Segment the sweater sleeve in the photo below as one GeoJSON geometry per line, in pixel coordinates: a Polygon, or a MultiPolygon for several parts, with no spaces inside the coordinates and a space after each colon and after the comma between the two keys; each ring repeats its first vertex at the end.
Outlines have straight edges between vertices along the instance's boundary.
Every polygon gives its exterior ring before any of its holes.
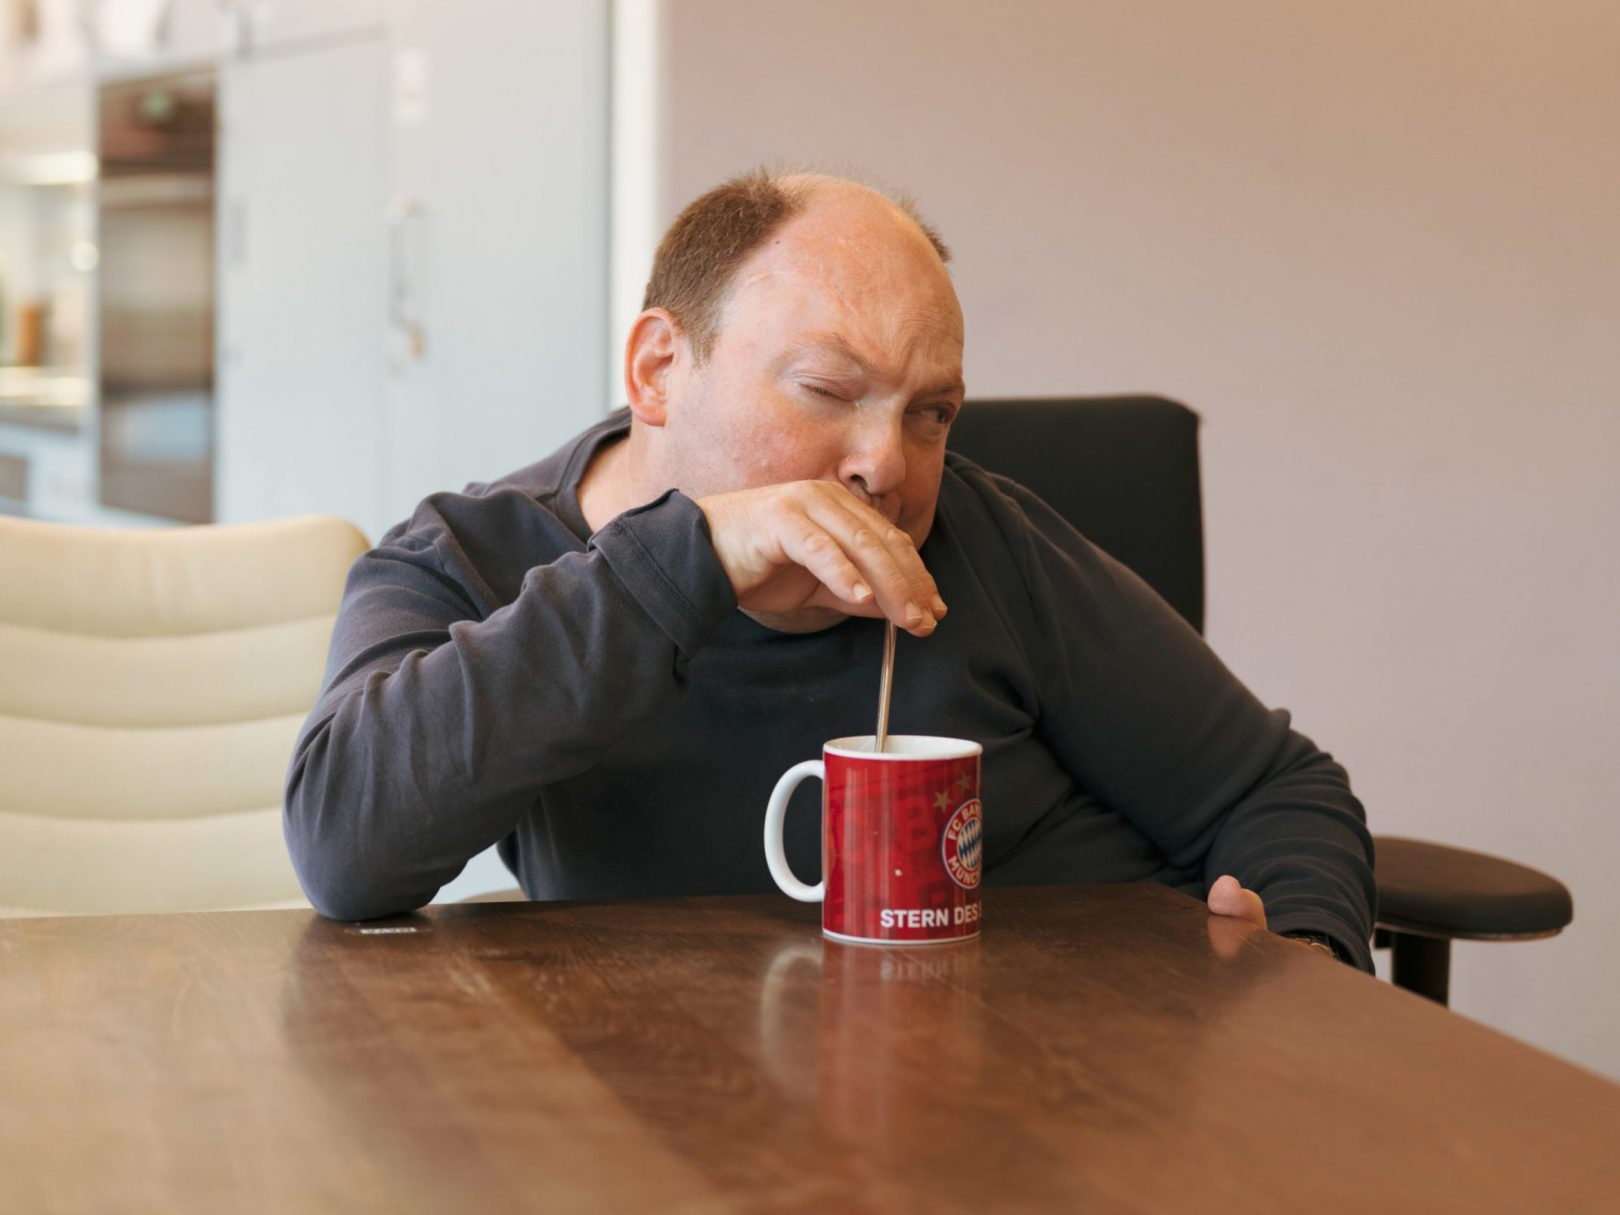
{"type": "Polygon", "coordinates": [[[1019,514],[1008,534],[1023,533],[1021,561],[1044,647],[1039,677],[1040,733],[1074,778],[1132,822],[1178,869],[1201,876],[1204,889],[1227,873],[1261,896],[1272,932],[1317,932],[1330,938],[1363,970],[1372,971],[1370,943],[1376,899],[1372,845],[1363,810],[1342,767],[1292,726],[1287,711],[1267,709],[1223,664],[1198,633],[1135,574],[1090,543],[1034,494],[996,477],[1019,514]]]}
{"type": "Polygon", "coordinates": [[[620,516],[595,534],[587,547],[520,570],[510,568],[518,544],[493,542],[521,531],[521,512],[543,509],[511,489],[483,499],[448,494],[427,500],[407,529],[360,558],[351,570],[333,636],[324,689],[296,744],[286,782],[284,829],[295,868],[313,906],[334,919],[366,919],[425,905],[476,854],[508,834],[531,807],[540,787],[588,768],[613,744],[670,706],[680,694],[688,661],[736,602],[696,504],[675,492],[620,516]]]}

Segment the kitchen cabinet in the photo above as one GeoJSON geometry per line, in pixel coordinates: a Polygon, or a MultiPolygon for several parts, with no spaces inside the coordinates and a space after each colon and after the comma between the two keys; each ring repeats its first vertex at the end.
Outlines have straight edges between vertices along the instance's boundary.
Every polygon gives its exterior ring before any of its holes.
{"type": "Polygon", "coordinates": [[[383,22],[352,22],[328,36],[277,39],[273,25],[255,30],[240,52],[221,61],[218,441],[215,492],[221,522],[316,510],[343,514],[375,538],[429,493],[491,479],[545,455],[607,410],[600,370],[606,358],[608,7],[562,1],[417,0],[388,7],[383,22]]]}

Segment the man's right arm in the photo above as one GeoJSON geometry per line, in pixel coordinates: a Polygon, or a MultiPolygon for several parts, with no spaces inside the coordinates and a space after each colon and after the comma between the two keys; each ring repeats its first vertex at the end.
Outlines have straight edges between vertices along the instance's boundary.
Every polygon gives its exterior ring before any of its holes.
{"type": "Polygon", "coordinates": [[[618,741],[675,703],[690,659],[718,623],[739,605],[773,611],[817,604],[858,615],[887,616],[921,637],[935,628],[938,591],[907,536],[835,483],[799,482],[692,500],[674,492],[617,517],[594,535],[587,549],[527,567],[518,585],[503,590],[491,569],[516,577],[505,541],[515,529],[504,512],[538,509],[530,498],[508,489],[481,499],[450,495],[427,500],[410,530],[355,562],[335,627],[324,689],[300,736],[288,772],[283,825],[295,868],[314,907],[335,919],[365,919],[425,905],[475,855],[512,831],[545,785],[587,770],[618,741]]]}
{"type": "MultiPolygon", "coordinates": [[[[472,553],[478,541],[425,504],[412,531],[360,558],[353,567],[335,628],[324,690],[298,741],[288,772],[284,825],[291,856],[307,894],[319,912],[341,920],[370,918],[422,906],[476,854],[509,833],[531,806],[541,786],[589,768],[610,746],[676,700],[687,661],[736,601],[695,503],[671,494],[614,520],[594,536],[588,549],[527,569],[513,598],[502,604],[472,553]]],[[[500,514],[493,503],[457,497],[450,508],[477,516],[500,514]]]]}

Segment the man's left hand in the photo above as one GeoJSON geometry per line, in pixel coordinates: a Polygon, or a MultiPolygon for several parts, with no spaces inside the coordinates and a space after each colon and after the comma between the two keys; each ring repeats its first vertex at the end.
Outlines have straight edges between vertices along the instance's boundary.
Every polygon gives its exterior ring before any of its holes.
{"type": "MultiPolygon", "coordinates": [[[[1207,901],[1210,911],[1216,916],[1243,922],[1263,930],[1268,926],[1262,899],[1256,893],[1243,887],[1235,877],[1226,875],[1219,878],[1210,888],[1207,901]]],[[[1217,939],[1216,924],[1212,922],[1211,933],[1218,952],[1224,957],[1232,957],[1242,937],[1233,938],[1230,929],[1223,930],[1217,939]]],[[[1288,938],[1307,948],[1317,949],[1334,957],[1332,948],[1307,940],[1288,938]]],[[[1247,935],[1249,929],[1242,929],[1242,935],[1247,935]]]]}
{"type": "Polygon", "coordinates": [[[1210,888],[1208,896],[1208,907],[1213,914],[1247,921],[1262,929],[1266,929],[1267,921],[1263,902],[1255,892],[1242,887],[1236,878],[1228,875],[1217,879],[1210,888]]]}

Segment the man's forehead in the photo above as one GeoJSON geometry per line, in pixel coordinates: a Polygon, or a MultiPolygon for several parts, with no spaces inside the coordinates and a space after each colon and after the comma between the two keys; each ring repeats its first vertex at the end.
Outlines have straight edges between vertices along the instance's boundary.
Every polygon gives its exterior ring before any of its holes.
{"type": "Polygon", "coordinates": [[[921,228],[894,203],[866,187],[833,179],[822,179],[801,210],[790,218],[740,267],[744,275],[792,272],[807,273],[821,278],[873,279],[886,275],[913,276],[931,269],[945,275],[937,254],[921,228]]]}
{"type": "MultiPolygon", "coordinates": [[[[825,357],[864,370],[876,370],[874,352],[865,352],[841,332],[833,330],[814,330],[794,334],[787,343],[786,353],[791,357],[805,355],[825,357]]],[[[913,342],[937,359],[949,361],[959,344],[951,340],[951,334],[934,334],[932,341],[913,342]]],[[[921,337],[925,331],[916,330],[917,337],[921,337]]]]}
{"type": "Polygon", "coordinates": [[[844,335],[835,331],[812,331],[798,334],[790,341],[788,353],[792,355],[806,354],[824,355],[865,368],[869,366],[869,362],[844,335]]]}
{"type": "Polygon", "coordinates": [[[897,359],[912,367],[925,362],[930,379],[946,380],[961,373],[962,318],[948,274],[929,243],[912,222],[879,195],[867,198],[825,197],[791,220],[740,265],[722,305],[719,329],[722,343],[740,319],[751,316],[752,342],[762,339],[781,356],[831,359],[863,370],[895,373],[897,359]]]}
{"type": "Polygon", "coordinates": [[[795,341],[824,345],[829,353],[859,358],[869,330],[889,330],[891,339],[902,331],[960,347],[963,323],[954,292],[942,270],[935,276],[926,265],[913,267],[908,273],[881,275],[862,274],[858,266],[845,273],[809,258],[798,262],[782,251],[774,251],[766,258],[740,270],[722,305],[722,330],[741,314],[767,315],[784,328],[793,329],[795,341]]]}

